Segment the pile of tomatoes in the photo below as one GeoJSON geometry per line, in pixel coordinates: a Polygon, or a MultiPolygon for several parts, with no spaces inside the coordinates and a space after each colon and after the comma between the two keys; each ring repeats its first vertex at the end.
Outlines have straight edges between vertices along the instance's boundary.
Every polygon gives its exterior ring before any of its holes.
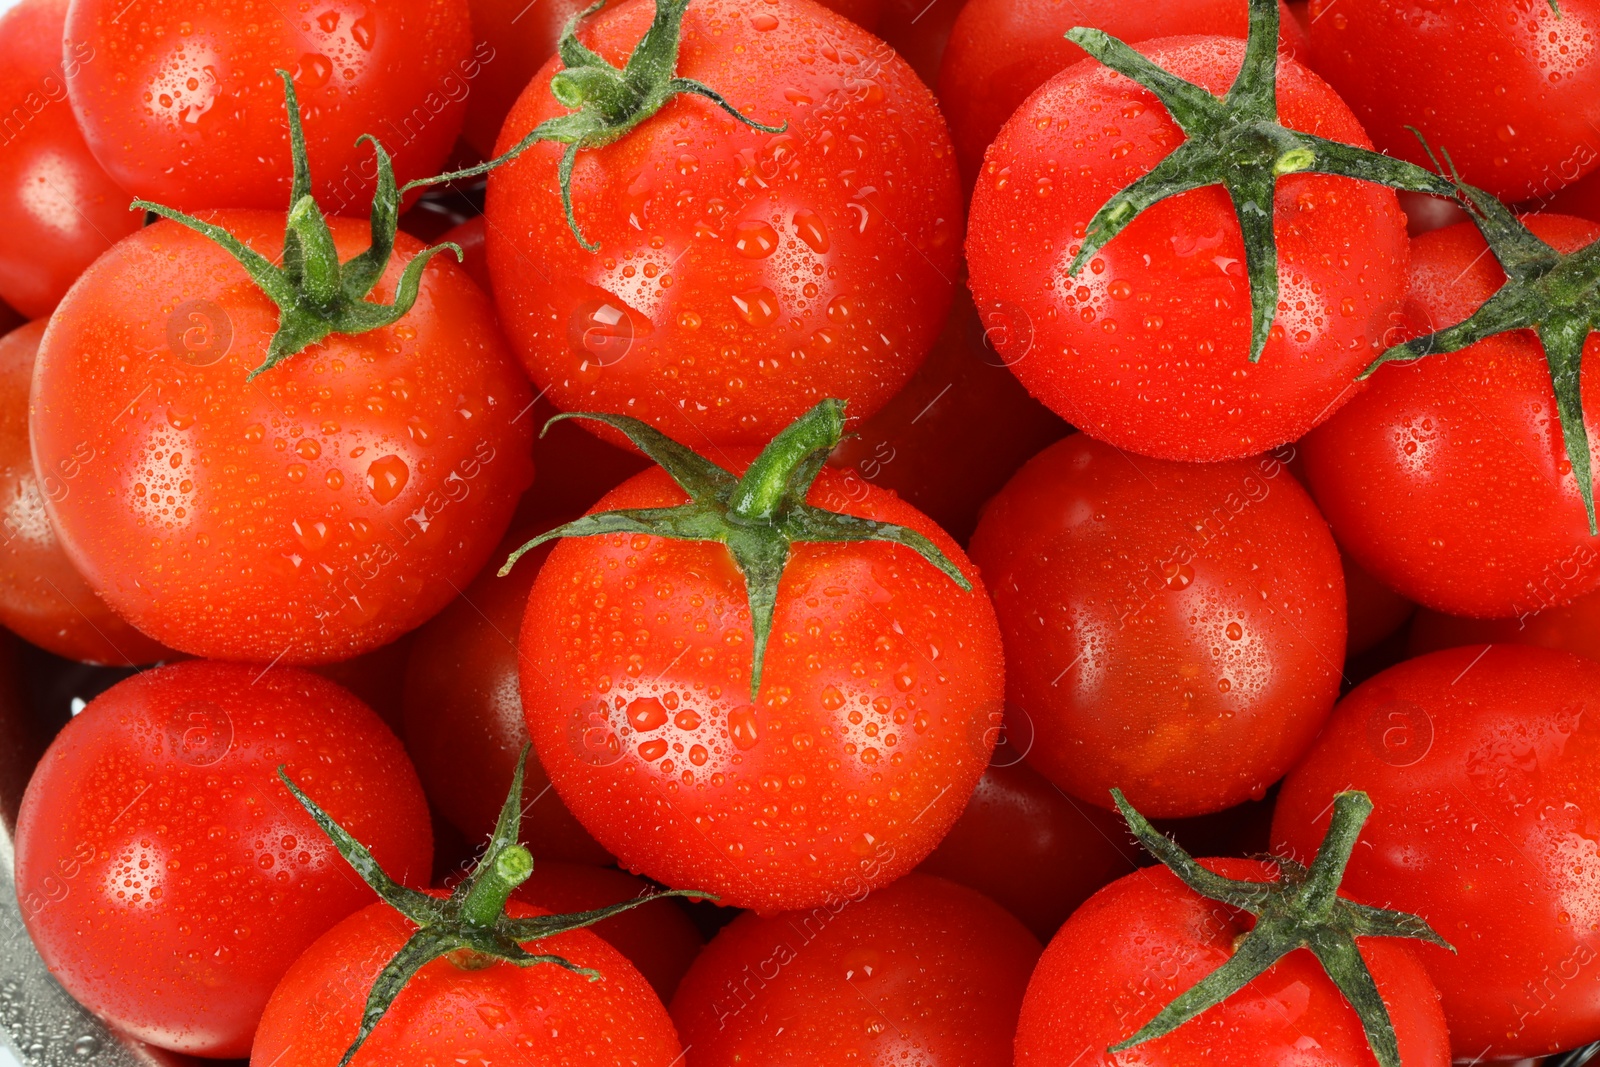
{"type": "Polygon", "coordinates": [[[307,0],[0,0],[0,623],[0,770],[21,768],[27,791],[2,799],[26,932],[60,986],[115,1031],[166,1051],[267,1067],[872,1065],[878,1067],[1423,1066],[1558,1056],[1600,1041],[1600,539],[1594,513],[1600,310],[1600,0],[601,0],[307,0]]]}

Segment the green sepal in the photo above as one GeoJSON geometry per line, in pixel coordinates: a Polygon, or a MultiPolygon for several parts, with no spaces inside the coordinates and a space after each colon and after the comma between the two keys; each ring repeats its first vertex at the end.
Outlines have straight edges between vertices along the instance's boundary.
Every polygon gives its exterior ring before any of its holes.
{"type": "Polygon", "coordinates": [[[539,535],[514,551],[499,572],[503,577],[527,551],[554,539],[634,532],[668,539],[723,543],[744,577],[753,637],[750,699],[757,699],[780,581],[794,544],[878,541],[903,546],[917,553],[966,592],[973,588],[958,566],[931,540],[912,529],[821,509],[806,502],[806,496],[826,460],[844,433],[844,401],[828,398],[801,416],[771,440],[739,478],[643,422],[628,416],[599,413],[564,413],[549,421],[576,417],[601,422],[619,431],[668,472],[691,499],[683,505],[656,508],[624,509],[590,514],[539,535]]]}

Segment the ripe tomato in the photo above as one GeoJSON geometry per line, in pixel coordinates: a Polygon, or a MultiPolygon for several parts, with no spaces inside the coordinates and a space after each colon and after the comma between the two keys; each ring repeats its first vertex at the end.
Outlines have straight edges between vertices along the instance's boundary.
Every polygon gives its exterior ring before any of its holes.
{"type": "Polygon", "coordinates": [[[275,776],[280,765],[327,800],[329,812],[363,839],[386,868],[410,884],[426,885],[433,851],[425,800],[400,744],[370,709],[333,683],[298,670],[190,661],[136,675],[100,695],[56,737],[30,782],[17,824],[17,888],[27,929],[55,977],[85,1006],[124,1032],[165,1048],[222,1058],[245,1056],[267,997],[297,956],[329,928],[372,898],[275,776]]]}
{"type": "MultiPolygon", "coordinates": [[[[1077,25],[1099,29],[1129,43],[1181,35],[1246,36],[1248,0],[1195,0],[1177,5],[1166,0],[1077,0],[1069,5],[1050,0],[970,0],[960,8],[938,74],[938,92],[955,143],[964,178],[969,186],[976,181],[985,151],[1006,122],[1031,93],[1061,71],[1086,58],[1086,53],[1063,35],[1077,25]]],[[[1308,51],[1306,33],[1281,2],[1280,42],[1284,53],[1304,58],[1308,51]]]]}
{"type": "MultiPolygon", "coordinates": [[[[704,943],[691,919],[675,899],[661,898],[606,919],[590,927],[595,933],[619,951],[637,968],[664,1003],[669,1000],[704,943]]],[[[614,868],[539,860],[531,877],[518,888],[512,897],[551,913],[569,913],[596,909],[643,895],[652,888],[645,881],[614,868]]]]}
{"type": "Polygon", "coordinates": [[[1600,803],[1600,726],[1585,712],[1589,701],[1600,702],[1600,664],[1563,652],[1506,645],[1461,648],[1427,655],[1391,668],[1358,687],[1340,704],[1311,752],[1285,782],[1276,807],[1273,840],[1303,856],[1319,836],[1330,790],[1351,787],[1369,792],[1376,807],[1344,880],[1352,894],[1417,913],[1457,948],[1455,954],[1426,945],[1416,949],[1441,993],[1456,1058],[1513,1059],[1558,1051],[1600,1038],[1600,1012],[1590,968],[1600,952],[1600,898],[1592,862],[1595,834],[1589,815],[1600,803]]]}
{"type": "MultiPolygon", "coordinates": [[[[1164,200],[1138,215],[1074,277],[1066,273],[1088,221],[1112,195],[1165,159],[1184,136],[1156,97],[1098,63],[1085,61],[1058,74],[1019,109],[991,146],[973,201],[967,250],[978,307],[996,347],[1030,392],[1076,427],[1128,451],[1165,458],[1203,461],[1242,458],[1298,438],[1355,392],[1351,380],[1375,358],[1404,290],[1408,242],[1393,191],[1349,178],[1290,172],[1275,182],[1275,228],[1281,291],[1275,324],[1259,364],[1249,363],[1251,304],[1243,240],[1228,193],[1213,185],[1164,200]]],[[[1314,75],[1292,59],[1279,59],[1277,100],[1283,125],[1363,148],[1369,143],[1348,108],[1314,75]]],[[[1244,44],[1224,38],[1193,38],[1141,45],[1138,50],[1171,72],[1221,95],[1239,71],[1244,44]]]]}
{"type": "Polygon", "coordinates": [[[64,657],[99,664],[131,666],[160,660],[170,652],[117,617],[92,590],[66,556],[46,515],[44,494],[34,469],[28,435],[28,398],[36,352],[47,323],[41,319],[0,337],[0,515],[0,623],[33,643],[64,657]]]}
{"type": "MultiPolygon", "coordinates": [[[[554,953],[603,973],[599,982],[554,965],[515,966],[504,962],[469,970],[443,958],[431,961],[412,977],[350,1063],[350,1067],[513,1062],[537,1063],[542,1067],[661,1067],[682,1062],[682,1051],[669,1016],[645,979],[617,950],[589,930],[576,930],[529,944],[532,951],[554,953]]],[[[336,1067],[355,1036],[372,982],[417,928],[387,904],[375,904],[350,916],[312,944],[288,971],[269,1001],[251,1052],[251,1067],[336,1067]]],[[[539,909],[513,901],[506,910],[513,919],[545,914],[539,909]]]]}
{"type": "MultiPolygon", "coordinates": [[[[247,382],[247,373],[262,362],[278,312],[219,245],[165,220],[125,240],[93,266],[55,315],[41,345],[34,385],[33,440],[47,506],[69,556],[112,607],[143,631],[181,651],[227,658],[309,663],[343,659],[389,642],[439,611],[487,559],[529,478],[529,386],[504,346],[485,297],[459,269],[438,259],[424,270],[418,302],[397,324],[354,336],[335,334],[247,382]]],[[[213,219],[268,255],[282,249],[282,214],[222,211],[213,219]]],[[[392,301],[399,272],[420,246],[404,233],[374,295],[392,301]]],[[[332,235],[344,260],[366,248],[361,224],[332,218],[332,235]]]]}
{"type": "Polygon", "coordinates": [[[947,0],[941,3],[930,3],[926,0],[884,0],[884,10],[875,29],[876,33],[899,54],[930,88],[936,85],[941,62],[951,32],[965,0],[947,0]]]}
{"type": "MultiPolygon", "coordinates": [[[[491,555],[488,566],[453,602],[417,632],[404,674],[404,739],[434,808],[473,844],[484,840],[494,827],[528,734],[518,688],[519,663],[517,637],[530,590],[549,548],[535,549],[504,579],[494,573],[512,551],[538,531],[523,529],[507,537],[491,555]]],[[[524,811],[521,839],[541,863],[548,859],[606,865],[612,857],[590,837],[551,789],[540,764],[530,760],[525,770],[524,811]]]]}
{"type": "Polygon", "coordinates": [[[406,634],[398,639],[371,651],[347,660],[310,666],[310,670],[343,686],[372,708],[398,736],[403,732],[403,702],[406,666],[412,646],[412,634],[406,634]]]}
{"type": "Polygon", "coordinates": [[[981,1067],[1011,1067],[1011,1038],[1028,977],[1039,955],[1039,943],[1017,920],[981,894],[938,878],[914,874],[878,892],[849,897],[803,912],[742,916],[717,935],[691,968],[672,1003],[672,1015],[697,1067],[731,1067],[747,1063],[816,1065],[913,1063],[981,1067]]]}
{"type": "MultiPolygon", "coordinates": [[[[1313,1063],[1330,1067],[1369,1067],[1376,1063],[1356,1014],[1309,950],[1292,951],[1232,996],[1165,1036],[1113,1057],[1107,1047],[1132,1035],[1168,1003],[1228,961],[1253,921],[1247,914],[1196,894],[1165,868],[1157,867],[1125,876],[1096,894],[1070,918],[1046,949],[1028,986],[1016,1035],[1016,1067],[1105,1067],[1134,1062],[1151,1067],[1251,1067],[1271,1063],[1313,1063]]],[[[1386,938],[1365,938],[1358,943],[1393,1022],[1404,1067],[1447,1067],[1451,1050],[1437,994],[1414,953],[1402,943],[1386,938]]],[[[1229,878],[1270,881],[1272,866],[1252,859],[1207,859],[1200,864],[1229,878]]]]}
{"type": "MultiPolygon", "coordinates": [[[[521,631],[521,700],[538,755],[558,793],[588,830],[627,867],[671,886],[707,890],[726,904],[768,911],[807,906],[891,882],[926,857],[957,817],[989,760],[1002,702],[1004,666],[993,611],[972,567],[947,535],[896,496],[873,488],[846,513],[906,526],[931,539],[974,585],[969,593],[908,548],[876,542],[795,544],[783,572],[757,700],[751,700],[752,628],[744,578],[725,545],[622,533],[565,540],[552,551],[534,584],[521,631]]],[[[664,472],[652,468],[603,497],[594,511],[681,505],[687,496],[664,472]]],[[[822,508],[842,490],[843,476],[824,467],[807,499],[822,508]]]]}
{"type": "Polygon", "coordinates": [[[0,217],[6,220],[0,231],[0,297],[31,317],[47,316],[80,273],[113,243],[141,226],[143,216],[127,209],[130,196],[115,185],[89,153],[67,100],[67,86],[96,55],[80,45],[71,45],[63,56],[62,35],[68,0],[24,0],[0,16],[0,113],[6,117],[0,132],[0,217]]]}
{"type": "Polygon", "coordinates": [[[1348,605],[1348,628],[1347,655],[1356,655],[1372,648],[1394,633],[1411,618],[1416,609],[1415,605],[1370,575],[1345,553],[1340,553],[1348,605]]]}
{"type": "Polygon", "coordinates": [[[1594,36],[1600,33],[1600,4],[1593,0],[1562,0],[1557,4],[1504,0],[1467,4],[1415,4],[1376,0],[1311,0],[1311,62],[1350,105],[1382,151],[1425,164],[1428,158],[1408,126],[1418,128],[1435,148],[1447,150],[1465,180],[1512,202],[1550,194],[1600,164],[1593,123],[1600,120],[1600,68],[1588,60],[1594,36]]]}
{"type": "Polygon", "coordinates": [[[175,0],[78,0],[69,7],[65,33],[67,54],[84,56],[78,74],[68,81],[68,94],[89,149],[117,185],[140,197],[186,211],[225,207],[284,210],[291,200],[290,150],[276,69],[291,71],[304,109],[305,129],[317,200],[331,214],[364,214],[376,185],[377,171],[359,136],[372,133],[390,151],[399,183],[436,173],[456,138],[479,61],[469,54],[471,38],[466,0],[396,0],[374,7],[337,1],[315,10],[264,5],[197,6],[175,0]]]}
{"type": "Polygon", "coordinates": [[[972,542],[972,556],[986,576],[1006,642],[1008,704],[1030,716],[1037,736],[1028,758],[1034,767],[1075,797],[1109,808],[1113,786],[1153,817],[1180,817],[1221,810],[1263,793],[1309,745],[1337,697],[1346,636],[1346,605],[1338,550],[1306,493],[1275,457],[1206,466],[1130,458],[1084,434],[1074,434],[1032,459],[988,505],[972,542]]]}
{"type": "Polygon", "coordinates": [[[1120,820],[1099,807],[1072,800],[1024,762],[1015,749],[1008,754],[1019,762],[992,764],[981,780],[958,821],[918,870],[977,889],[1006,908],[1042,940],[1048,940],[1075,909],[1106,883],[1134,869],[1136,852],[1125,843],[1126,834],[1120,820]]]}
{"type": "Polygon", "coordinates": [[[1412,622],[1408,636],[1409,653],[1413,656],[1460,646],[1494,644],[1521,644],[1561,650],[1594,659],[1600,659],[1600,592],[1581,597],[1564,606],[1550,608],[1511,619],[1482,620],[1446,615],[1425,609],[1418,612],[1412,622]]]}
{"type": "MultiPolygon", "coordinates": [[[[535,381],[562,410],[625,412],[698,445],[760,444],[826,396],[848,399],[852,416],[865,418],[889,400],[923,360],[946,317],[960,260],[961,199],[947,133],[929,91],[881,41],[807,0],[763,0],[758,10],[729,0],[700,0],[684,14],[678,74],[709,84],[752,120],[788,129],[772,135],[742,124],[707,100],[680,95],[615,143],[577,153],[571,192],[578,225],[600,252],[585,251],[570,231],[557,190],[562,144],[540,143],[489,176],[487,209],[489,259],[503,324],[535,381]]],[[[579,36],[609,62],[621,62],[652,21],[649,0],[634,0],[600,12],[579,36]]],[[[553,59],[529,85],[508,118],[496,150],[505,152],[546,119],[567,114],[549,88],[562,64],[553,59]]]]}
{"type": "MultiPolygon", "coordinates": [[[[1365,391],[1305,441],[1306,470],[1317,501],[1348,553],[1377,579],[1421,605],[1453,614],[1492,618],[1523,614],[1566,603],[1600,585],[1600,540],[1590,536],[1579,488],[1567,459],[1543,347],[1530,330],[1492,336],[1460,351],[1380,368],[1365,391]]],[[[1424,334],[1465,320],[1505,282],[1505,274],[1474,225],[1462,224],[1420,236],[1413,244],[1412,286],[1403,317],[1408,337],[1424,334]]],[[[1539,214],[1523,220],[1533,232],[1565,253],[1600,238],[1600,226],[1569,217],[1539,214]]],[[[1589,337],[1581,382],[1591,396],[1600,388],[1600,337],[1589,337]]],[[[1592,442],[1600,421],[1585,419],[1592,442]]]]}

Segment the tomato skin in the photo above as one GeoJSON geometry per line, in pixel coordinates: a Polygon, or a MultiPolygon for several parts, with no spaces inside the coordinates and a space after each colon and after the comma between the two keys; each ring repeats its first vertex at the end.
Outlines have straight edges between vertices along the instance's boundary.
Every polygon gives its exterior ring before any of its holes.
{"type": "Polygon", "coordinates": [[[46,515],[43,491],[35,474],[28,434],[28,397],[36,352],[47,323],[39,319],[0,337],[0,513],[0,536],[0,623],[36,645],[70,659],[115,666],[136,666],[169,656],[170,652],[120,619],[98,597],[67,558],[46,515]]]}
{"type": "Polygon", "coordinates": [[[1600,4],[1593,0],[1561,1],[1558,12],[1549,5],[1500,0],[1471,4],[1396,3],[1391,0],[1315,0],[1310,4],[1312,65],[1350,104],[1381,150],[1429,167],[1429,158],[1408,126],[1416,126],[1436,151],[1447,150],[1465,180],[1511,202],[1550,194],[1600,164],[1592,127],[1600,117],[1600,69],[1584,60],[1600,27],[1600,4]]]}
{"type": "MultiPolygon", "coordinates": [[[[1047,947],[1027,989],[1016,1037],[1016,1067],[1105,1067],[1134,1062],[1151,1067],[1251,1067],[1271,1063],[1314,1063],[1321,1067],[1372,1067],[1376,1062],[1356,1016],[1309,950],[1295,950],[1227,1000],[1165,1035],[1112,1058],[1106,1047],[1132,1035],[1164,1006],[1232,956],[1234,941],[1253,923],[1248,915],[1197,895],[1163,867],[1154,867],[1123,877],[1095,895],[1073,915],[1047,947]]],[[[1408,1067],[1447,1067],[1451,1049],[1438,996],[1418,959],[1404,943],[1382,937],[1358,942],[1396,1028],[1401,1062],[1408,1067]]],[[[1203,866],[1231,878],[1270,881],[1271,866],[1251,859],[1203,859],[1203,866]]]]}
{"type": "MultiPolygon", "coordinates": [[[[949,138],[930,92],[884,43],[809,0],[778,0],[756,12],[731,0],[698,0],[685,14],[678,74],[712,85],[755,121],[789,128],[775,135],[748,128],[706,100],[679,95],[620,141],[578,155],[571,188],[578,222],[599,253],[584,251],[567,227],[555,174],[563,145],[542,143],[489,176],[487,250],[501,318],[530,375],[561,410],[626,412],[696,446],[760,445],[827,396],[847,399],[851,417],[868,417],[904,385],[932,345],[949,309],[960,258],[962,206],[949,138]]],[[[579,37],[610,62],[622,63],[653,17],[649,0],[630,0],[593,16],[579,37]]],[[[508,118],[495,150],[504,152],[545,119],[566,113],[549,92],[560,61],[553,58],[527,87],[508,118]]]]}
{"type": "Polygon", "coordinates": [[[287,210],[291,193],[292,171],[282,86],[275,70],[291,71],[301,105],[314,194],[327,213],[365,216],[377,183],[371,146],[355,143],[362,134],[377,136],[391,155],[399,184],[436,173],[454,142],[464,115],[471,38],[466,0],[393,0],[377,8],[339,2],[293,21],[277,6],[201,6],[169,0],[73,0],[64,32],[66,53],[92,56],[67,84],[71,103],[89,149],[117,185],[140,197],[190,212],[223,207],[287,210]]]}
{"type": "Polygon", "coordinates": [[[929,88],[936,87],[940,65],[951,32],[965,0],[930,5],[924,0],[884,0],[882,15],[874,31],[901,56],[929,88]]]}
{"type": "Polygon", "coordinates": [[[333,683],[299,670],[189,661],[135,675],[102,694],[60,732],[36,770],[23,801],[17,829],[17,887],[28,932],[55,976],[85,1006],[123,1031],[164,1048],[221,1058],[244,1056],[269,993],[302,949],[373,897],[276,777],[280,765],[340,823],[365,842],[386,870],[411,885],[426,885],[431,862],[431,831],[420,787],[399,743],[370,709],[333,683]]]}
{"type": "Polygon", "coordinates": [[[1600,661],[1600,594],[1589,594],[1560,607],[1554,607],[1515,618],[1486,620],[1451,616],[1423,609],[1413,619],[1408,635],[1408,652],[1412,656],[1468,645],[1503,644],[1530,645],[1569,652],[1600,661]]]}
{"type": "MultiPolygon", "coordinates": [[[[35,457],[49,512],[68,555],[112,608],[146,633],[174,648],[199,655],[290,664],[337,661],[387,643],[436,613],[485,562],[531,477],[529,420],[515,418],[533,399],[493,322],[490,304],[464,274],[438,256],[425,270],[417,305],[395,326],[355,336],[334,335],[246,383],[277,323],[277,311],[217,245],[174,223],[160,222],[126,239],[91,268],[60,308],[40,345],[31,416],[35,457]]],[[[282,249],[282,214],[219,211],[213,219],[267,255],[282,249]]],[[[404,233],[373,298],[389,302],[402,267],[421,247],[404,233]]],[[[352,220],[329,220],[341,260],[365,250],[365,226],[352,220]]]]}
{"type": "Polygon", "coordinates": [[[1394,633],[1410,619],[1416,610],[1416,606],[1365,571],[1347,554],[1341,553],[1348,608],[1348,630],[1347,655],[1355,655],[1372,648],[1394,633]]]}
{"type": "MultiPolygon", "coordinates": [[[[426,1067],[463,1062],[462,1055],[492,1061],[502,1058],[552,1067],[660,1067],[680,1061],[682,1052],[670,1019],[643,976],[614,948],[589,930],[578,930],[523,945],[531,951],[552,953],[603,973],[598,982],[551,964],[520,968],[501,961],[479,970],[465,970],[445,959],[434,960],[415,974],[351,1062],[349,1067],[426,1067]]],[[[357,1030],[366,997],[379,972],[417,928],[386,904],[374,904],[350,916],[310,946],[289,970],[269,1001],[251,1053],[251,1067],[336,1067],[357,1030]]],[[[513,919],[541,914],[543,910],[513,901],[506,910],[513,919]]]]}
{"type": "MultiPolygon", "coordinates": [[[[1590,536],[1576,479],[1570,472],[1542,347],[1530,331],[1495,336],[1457,352],[1379,368],[1365,392],[1304,441],[1307,473],[1315,496],[1344,548],[1374,577],[1421,605],[1451,614],[1501,618],[1566,603],[1600,585],[1600,540],[1590,536]]],[[[1414,336],[1463,321],[1505,281],[1503,272],[1474,225],[1466,223],[1423,235],[1413,243],[1412,290],[1405,308],[1405,333],[1414,336]]],[[[1600,225],[1562,216],[1538,215],[1523,220],[1541,238],[1567,253],[1600,237],[1600,225]]],[[[1600,388],[1600,338],[1589,337],[1581,380],[1589,396],[1600,388]]],[[[1592,451],[1600,422],[1586,417],[1592,451]]]]}
{"type": "MultiPolygon", "coordinates": [[[[750,701],[751,633],[744,580],[724,545],[620,535],[563,540],[552,552],[534,584],[520,634],[522,703],[540,760],[568,808],[625,867],[672,886],[715,892],[723,904],[769,911],[809,906],[851,891],[885,885],[920,863],[956,819],[989,760],[1002,705],[1004,668],[999,632],[976,571],[946,534],[894,495],[873,490],[846,513],[907,526],[931,538],[974,584],[968,593],[911,550],[881,543],[795,544],[780,583],[758,701],[750,701]]],[[[658,467],[634,477],[603,498],[594,510],[677,505],[687,497],[658,467]]],[[[825,467],[807,499],[823,507],[841,478],[825,467]]]]}
{"type": "Polygon", "coordinates": [[[486,159],[492,157],[502,125],[520,94],[549,58],[556,53],[562,31],[569,20],[589,6],[586,0],[540,0],[530,6],[526,0],[468,0],[474,40],[473,58],[481,63],[467,99],[462,138],[486,159]]]}
{"type": "Polygon", "coordinates": [[[1419,914],[1456,948],[1456,955],[1425,944],[1416,950],[1440,990],[1457,1058],[1514,1059],[1554,1052],[1600,1038],[1600,1013],[1586,969],[1600,949],[1594,918],[1600,899],[1588,861],[1595,833],[1586,816],[1600,801],[1600,729],[1584,709],[1600,699],[1600,664],[1567,653],[1513,645],[1459,648],[1416,658],[1375,676],[1345,697],[1309,755],[1286,780],[1275,810],[1273,841],[1308,856],[1326,825],[1327,798],[1338,788],[1366,790],[1375,804],[1345,877],[1351,895],[1419,914]]]}
{"type": "Polygon", "coordinates": [[[1006,642],[1008,706],[1027,712],[1037,733],[1028,762],[1074,797],[1109,808],[1113,786],[1149,817],[1184,817],[1218,811],[1261,794],[1309,745],[1337,697],[1346,633],[1346,604],[1337,548],[1306,493],[1277,459],[1204,465],[1135,460],[1084,434],[1074,434],[1032,459],[988,505],[970,547],[988,582],[1006,642]]]}
{"type": "MultiPolygon", "coordinates": [[[[1086,58],[1087,54],[1064,35],[1077,26],[1096,28],[1129,43],[1174,36],[1209,35],[1244,38],[1248,25],[1246,0],[1195,0],[1177,5],[1166,0],[1079,0],[1071,5],[1049,0],[968,0],[955,21],[938,75],[938,95],[952,131],[964,179],[969,186],[976,180],[986,149],[1028,95],[1060,72],[1086,58]]],[[[1280,0],[1280,48],[1303,59],[1309,51],[1307,35],[1280,0]]]]}
{"type": "Polygon", "coordinates": [[[1040,949],[1038,941],[1014,918],[981,894],[938,878],[913,874],[891,886],[808,910],[769,916],[743,915],[719,933],[692,966],[670,1007],[689,1052],[689,1067],[722,1067],[750,1063],[837,1067],[842,1064],[907,1062],[930,1067],[1011,1067],[1010,1043],[1025,986],[1040,949]]]}
{"type": "MultiPolygon", "coordinates": [[[[1169,198],[1144,212],[1097,254],[1076,278],[1065,273],[1089,218],[1114,194],[1166,157],[1183,134],[1154,96],[1094,61],[1086,61],[1063,71],[1031,96],[991,145],[973,200],[967,243],[972,289],[991,338],[1029,392],[1076,427],[1131,452],[1167,459],[1215,461],[1246,457],[1298,438],[1360,388],[1352,380],[1376,356],[1405,290],[1406,226],[1392,191],[1340,177],[1295,173],[1277,181],[1275,217],[1281,291],[1276,327],[1259,364],[1248,363],[1250,304],[1242,240],[1232,204],[1219,186],[1169,198]],[[1104,145],[1106,114],[1116,116],[1117,153],[1104,145]]],[[[1364,147],[1369,144],[1350,112],[1316,76],[1291,59],[1279,60],[1278,103],[1284,125],[1364,147]]],[[[1220,95],[1232,83],[1243,56],[1242,41],[1212,37],[1150,41],[1136,48],[1165,68],[1220,95]]]]}
{"type": "Polygon", "coordinates": [[[6,220],[0,231],[0,297],[31,318],[48,316],[77,276],[113,243],[141,226],[143,216],[127,209],[131,197],[112,181],[90,154],[67,102],[67,85],[95,55],[80,48],[68,50],[64,58],[61,40],[68,0],[24,0],[0,16],[0,111],[7,119],[0,141],[0,217],[6,220]]]}

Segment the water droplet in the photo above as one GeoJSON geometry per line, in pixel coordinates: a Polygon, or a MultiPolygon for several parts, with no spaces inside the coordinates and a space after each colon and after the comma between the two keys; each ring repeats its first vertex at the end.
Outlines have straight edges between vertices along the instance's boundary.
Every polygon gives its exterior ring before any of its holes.
{"type": "Polygon", "coordinates": [[[731,710],[728,714],[728,729],[729,735],[735,746],[741,750],[749,750],[759,742],[759,736],[755,711],[753,707],[746,705],[731,710]]]}
{"type": "Polygon", "coordinates": [[[805,244],[818,254],[826,253],[831,245],[826,226],[821,216],[814,212],[806,211],[796,211],[794,218],[794,223],[797,234],[805,244]]]}
{"type": "Polygon", "coordinates": [[[759,286],[752,289],[732,295],[731,299],[740,315],[752,327],[763,327],[771,324],[778,317],[779,309],[776,296],[769,287],[759,286]]]}
{"type": "Polygon", "coordinates": [[[753,28],[759,32],[768,32],[778,27],[779,21],[775,16],[765,13],[761,13],[752,17],[750,21],[753,28]]]}
{"type": "Polygon", "coordinates": [[[646,732],[659,728],[667,721],[668,713],[659,700],[653,697],[643,697],[634,700],[629,705],[627,714],[630,723],[635,730],[646,732]]]}
{"type": "Polygon", "coordinates": [[[366,478],[368,487],[378,504],[387,504],[396,498],[408,482],[410,472],[408,466],[399,456],[390,454],[376,459],[369,465],[366,478]]]}
{"type": "Polygon", "coordinates": [[[778,246],[778,234],[767,222],[759,220],[749,220],[738,224],[734,229],[733,237],[735,249],[743,256],[750,259],[762,259],[770,255],[778,246]]]}

